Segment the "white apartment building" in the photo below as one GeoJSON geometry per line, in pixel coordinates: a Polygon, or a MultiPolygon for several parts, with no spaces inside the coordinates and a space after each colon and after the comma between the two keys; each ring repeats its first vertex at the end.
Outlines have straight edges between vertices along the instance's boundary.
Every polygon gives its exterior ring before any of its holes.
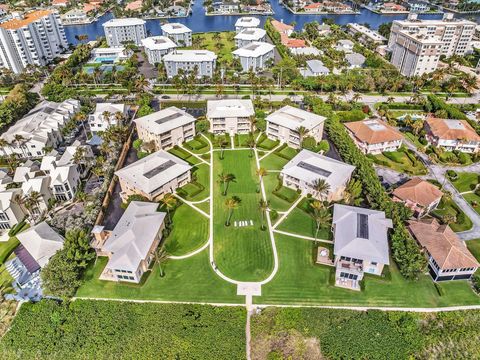
{"type": "Polygon", "coordinates": [[[16,202],[16,198],[21,197],[22,193],[21,189],[16,188],[14,189],[5,190],[0,192],[0,233],[4,233],[4,230],[9,230],[24,219],[25,215],[24,211],[20,205],[16,202]]]}
{"type": "Polygon", "coordinates": [[[121,18],[117,19],[111,19],[103,24],[106,40],[109,47],[118,47],[123,46],[127,43],[132,43],[138,46],[141,46],[141,40],[146,38],[146,28],[144,20],[136,18],[121,18]]]}
{"type": "Polygon", "coordinates": [[[349,23],[347,26],[350,34],[353,35],[359,34],[359,41],[365,45],[371,43],[380,45],[384,43],[388,40],[377,32],[357,23],[349,23]]]}
{"type": "Polygon", "coordinates": [[[68,45],[63,26],[57,12],[49,10],[37,10],[24,15],[23,17],[16,17],[0,24],[0,67],[5,67],[17,74],[23,72],[27,65],[31,65],[44,66],[67,49],[68,45]]]}
{"type": "Polygon", "coordinates": [[[80,109],[80,104],[79,100],[69,99],[61,103],[44,101],[39,104],[24,117],[0,136],[10,144],[1,148],[1,152],[5,155],[14,154],[21,158],[39,157],[45,155],[44,148],[49,147],[56,148],[63,139],[61,131],[64,126],[80,109]],[[18,140],[18,136],[21,136],[21,140],[18,140]]]}
{"type": "Polygon", "coordinates": [[[207,118],[210,123],[210,131],[215,134],[220,134],[227,133],[232,136],[237,133],[244,134],[250,132],[251,128],[250,117],[255,114],[253,104],[251,100],[229,99],[224,100],[211,100],[207,102],[207,118]]]}
{"type": "Polygon", "coordinates": [[[195,136],[195,118],[184,111],[172,106],[149,115],[134,120],[136,124],[138,136],[144,143],[154,142],[156,150],[164,149],[166,150],[191,139],[195,136]]]}
{"type": "Polygon", "coordinates": [[[274,50],[275,46],[269,43],[263,42],[251,42],[251,43],[243,47],[232,52],[234,56],[239,58],[243,71],[249,71],[250,69],[254,71],[262,69],[266,67],[267,60],[273,59],[274,55],[274,50]]]}
{"type": "Polygon", "coordinates": [[[89,18],[87,14],[84,10],[80,9],[75,9],[75,8],[68,11],[62,15],[61,16],[62,21],[66,24],[70,24],[81,23],[87,22],[89,18]]]}
{"type": "Polygon", "coordinates": [[[194,71],[196,71],[197,78],[208,77],[212,77],[215,69],[217,56],[214,52],[206,50],[176,50],[163,56],[167,77],[171,78],[177,75],[180,69],[187,73],[194,71]]]}
{"type": "Polygon", "coordinates": [[[236,21],[235,25],[235,29],[237,33],[238,33],[246,29],[252,28],[256,28],[260,25],[260,21],[258,18],[252,17],[241,17],[236,21]]]}
{"type": "Polygon", "coordinates": [[[425,136],[429,144],[434,146],[441,147],[448,151],[458,150],[459,151],[469,153],[475,153],[480,151],[480,137],[468,122],[464,120],[446,119],[428,117],[424,122],[424,128],[426,132],[425,136]]]}
{"type": "Polygon", "coordinates": [[[162,31],[162,35],[168,37],[172,40],[178,45],[184,47],[192,46],[192,30],[183,24],[179,23],[168,23],[161,26],[162,31]]]}
{"type": "Polygon", "coordinates": [[[128,108],[125,104],[103,103],[97,103],[96,108],[93,114],[89,115],[88,120],[90,131],[94,134],[106,130],[109,126],[114,125],[118,125],[122,121],[126,120],[128,116],[128,108]]]}
{"type": "Polygon", "coordinates": [[[476,24],[471,21],[463,19],[453,19],[453,13],[445,13],[442,20],[421,20],[417,19],[417,14],[411,13],[406,20],[394,20],[391,29],[391,33],[389,38],[388,47],[392,50],[397,42],[397,37],[402,33],[422,33],[429,36],[434,36],[440,39],[442,46],[440,51],[440,55],[451,56],[455,54],[460,55],[464,55],[468,48],[468,45],[471,41],[475,31],[476,24]]]}
{"type": "Polygon", "coordinates": [[[283,143],[287,143],[289,146],[297,149],[301,147],[301,141],[299,131],[300,128],[304,128],[306,132],[305,136],[309,136],[314,138],[318,142],[322,140],[324,123],[326,119],[325,117],[287,105],[271,114],[266,117],[266,133],[267,137],[274,140],[278,140],[283,143]]]}
{"type": "Polygon", "coordinates": [[[170,37],[164,36],[153,36],[142,40],[142,44],[145,50],[147,57],[149,63],[153,65],[161,63],[163,56],[168,53],[174,50],[178,45],[169,38],[170,37]]]}
{"type": "Polygon", "coordinates": [[[264,42],[266,38],[266,32],[264,29],[258,28],[248,28],[236,34],[234,38],[235,40],[236,47],[239,48],[243,47],[253,42],[264,42]]]}
{"type": "Polygon", "coordinates": [[[399,70],[401,74],[408,77],[417,76],[435,71],[438,65],[438,62],[442,53],[443,43],[438,36],[426,35],[424,29],[419,33],[414,33],[403,31],[399,31],[395,38],[396,40],[390,49],[392,53],[390,62],[399,70]]]}
{"type": "Polygon", "coordinates": [[[386,151],[388,152],[397,150],[402,145],[403,137],[401,133],[381,120],[375,119],[368,119],[366,120],[351,122],[346,122],[344,125],[348,133],[355,143],[358,148],[365,154],[379,154],[386,151]]]}

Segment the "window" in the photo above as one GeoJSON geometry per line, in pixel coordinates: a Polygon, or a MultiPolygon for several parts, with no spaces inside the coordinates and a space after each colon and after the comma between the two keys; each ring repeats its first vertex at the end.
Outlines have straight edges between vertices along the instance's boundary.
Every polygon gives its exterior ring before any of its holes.
{"type": "Polygon", "coordinates": [[[377,262],[371,262],[372,267],[373,266],[376,266],[377,264],[377,262]]]}

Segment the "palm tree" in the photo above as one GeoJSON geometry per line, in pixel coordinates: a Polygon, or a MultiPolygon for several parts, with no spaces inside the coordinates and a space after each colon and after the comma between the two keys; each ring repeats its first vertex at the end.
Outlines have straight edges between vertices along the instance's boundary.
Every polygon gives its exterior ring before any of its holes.
{"type": "Polygon", "coordinates": [[[317,197],[321,200],[323,201],[323,198],[329,193],[330,189],[330,185],[323,179],[315,179],[312,184],[312,188],[315,192],[317,197]]]}
{"type": "Polygon", "coordinates": [[[220,140],[220,144],[221,150],[220,160],[223,160],[224,158],[224,152],[226,147],[228,143],[227,139],[224,137],[223,136],[220,140]]]}
{"type": "Polygon", "coordinates": [[[247,146],[251,149],[249,157],[253,157],[254,149],[256,145],[256,144],[255,140],[252,135],[251,137],[249,137],[247,141],[247,146]]]}
{"type": "Polygon", "coordinates": [[[78,146],[72,158],[73,162],[79,166],[81,171],[79,172],[83,173],[85,170],[86,152],[86,148],[81,146],[78,146]]]}
{"type": "Polygon", "coordinates": [[[170,223],[171,221],[171,219],[170,210],[175,208],[177,204],[177,200],[172,193],[168,193],[164,195],[164,197],[159,201],[165,206],[169,220],[170,223]]]}
{"type": "Polygon", "coordinates": [[[39,212],[39,205],[42,198],[42,196],[39,192],[35,191],[31,191],[29,194],[24,197],[24,201],[25,207],[29,212],[32,217],[39,212]]]}
{"type": "Polygon", "coordinates": [[[393,96],[389,96],[386,101],[389,105],[390,104],[394,102],[395,102],[395,98],[393,96]]]}
{"type": "Polygon", "coordinates": [[[423,127],[423,121],[421,120],[416,120],[418,121],[414,121],[411,125],[412,130],[417,137],[420,131],[423,127]]]}
{"type": "Polygon", "coordinates": [[[154,254],[155,258],[155,261],[159,268],[160,276],[160,277],[164,277],[165,275],[162,265],[163,264],[168,260],[169,256],[169,255],[164,246],[162,245],[163,246],[157,248],[154,254]]]}
{"type": "Polygon", "coordinates": [[[330,225],[332,218],[327,208],[321,207],[323,208],[317,209],[319,210],[314,209],[313,213],[311,215],[314,220],[316,224],[315,239],[317,239],[318,233],[321,228],[328,228],[330,225]]]}
{"type": "Polygon", "coordinates": [[[359,206],[363,199],[360,197],[362,193],[362,182],[357,179],[352,179],[348,184],[345,190],[344,195],[343,202],[348,205],[352,205],[359,206]]]}
{"type": "Polygon", "coordinates": [[[103,121],[104,119],[108,124],[109,126],[110,124],[111,116],[112,114],[108,111],[104,111],[102,114],[103,121]]]}
{"type": "Polygon", "coordinates": [[[124,114],[122,112],[118,111],[114,114],[115,119],[117,123],[117,124],[122,125],[123,125],[123,121],[125,118],[124,114]]]}
{"type": "Polygon", "coordinates": [[[262,230],[265,230],[265,223],[266,213],[269,207],[269,202],[268,200],[266,201],[262,199],[260,199],[258,207],[261,213],[262,220],[261,227],[262,230]]]}
{"type": "Polygon", "coordinates": [[[300,147],[303,141],[303,139],[308,133],[308,129],[302,126],[298,127],[296,130],[297,134],[298,132],[300,145],[300,147]]]}
{"type": "Polygon", "coordinates": [[[226,218],[225,226],[230,226],[231,216],[232,218],[233,212],[233,211],[239,207],[241,202],[241,199],[236,196],[232,196],[234,197],[228,199],[225,201],[225,205],[228,211],[227,220],[226,218]]]}
{"type": "Polygon", "coordinates": [[[25,142],[25,138],[21,135],[19,134],[15,134],[14,137],[14,141],[21,150],[24,157],[25,157],[25,152],[22,146],[23,146],[24,142],[25,142]]]}
{"type": "Polygon", "coordinates": [[[255,116],[253,115],[249,117],[248,120],[250,124],[250,132],[253,134],[257,120],[255,116]]]}
{"type": "Polygon", "coordinates": [[[263,177],[268,175],[268,171],[265,168],[261,167],[256,170],[257,177],[258,175],[262,181],[263,177]]]}
{"type": "Polygon", "coordinates": [[[221,184],[222,188],[222,194],[226,193],[225,192],[225,185],[227,177],[227,174],[226,174],[222,172],[218,176],[218,183],[221,184]]]}
{"type": "Polygon", "coordinates": [[[355,93],[352,97],[352,102],[356,104],[361,98],[362,100],[362,96],[358,93],[355,93]]]}
{"type": "Polygon", "coordinates": [[[8,141],[2,138],[0,138],[0,149],[1,147],[4,154],[5,155],[7,155],[6,150],[5,148],[9,146],[10,145],[8,141]]]}

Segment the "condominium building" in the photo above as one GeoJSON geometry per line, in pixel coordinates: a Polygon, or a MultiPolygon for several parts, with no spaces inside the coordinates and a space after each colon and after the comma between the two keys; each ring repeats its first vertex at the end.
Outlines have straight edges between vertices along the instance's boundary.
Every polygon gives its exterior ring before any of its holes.
{"type": "Polygon", "coordinates": [[[103,24],[106,40],[109,47],[118,47],[123,46],[128,43],[132,43],[138,46],[141,46],[141,40],[146,38],[146,28],[144,20],[136,18],[120,18],[116,19],[111,19],[103,24]]]}
{"type": "Polygon", "coordinates": [[[93,114],[89,115],[88,120],[90,131],[95,134],[99,132],[106,131],[109,126],[114,126],[119,124],[123,121],[127,119],[128,115],[128,106],[124,104],[118,103],[119,104],[111,103],[97,103],[95,110],[93,114]]]}
{"type": "Polygon", "coordinates": [[[125,203],[130,195],[140,195],[146,198],[150,201],[156,201],[162,198],[165,194],[174,192],[178,188],[185,185],[191,181],[191,172],[192,166],[183,160],[163,150],[160,150],[137,161],[115,172],[118,177],[121,189],[120,195],[125,203]]]}
{"type": "Polygon", "coordinates": [[[375,31],[370,29],[365,26],[355,23],[349,23],[347,26],[350,34],[354,36],[359,33],[358,38],[360,42],[366,45],[371,43],[379,45],[385,43],[387,39],[375,31]]]}
{"type": "Polygon", "coordinates": [[[239,48],[243,47],[253,42],[264,42],[266,38],[266,32],[264,29],[258,28],[248,28],[236,34],[234,38],[235,40],[236,47],[239,48]]]}
{"type": "Polygon", "coordinates": [[[251,131],[251,125],[250,118],[255,114],[253,104],[251,100],[245,100],[233,99],[231,100],[211,100],[207,102],[207,118],[210,123],[210,131],[215,134],[227,133],[233,136],[234,134],[241,133],[247,133],[251,131]]]}
{"type": "Polygon", "coordinates": [[[164,149],[168,149],[174,146],[179,145],[186,141],[193,139],[195,135],[195,118],[184,111],[172,106],[149,115],[134,120],[136,124],[138,136],[145,143],[153,142],[156,150],[164,149]]]}
{"type": "Polygon", "coordinates": [[[252,70],[254,71],[262,69],[267,66],[268,60],[273,59],[274,55],[274,50],[275,46],[269,43],[263,42],[251,42],[251,43],[239,49],[233,51],[233,55],[239,58],[243,71],[247,71],[252,70]]]}
{"type": "Polygon", "coordinates": [[[459,151],[469,153],[475,153],[480,151],[480,137],[468,122],[464,120],[450,119],[443,119],[432,117],[428,117],[424,122],[424,128],[426,132],[425,138],[426,138],[429,144],[443,148],[448,151],[458,150],[459,151]]]}
{"type": "Polygon", "coordinates": [[[212,77],[215,69],[217,56],[214,52],[206,50],[176,50],[163,56],[167,77],[171,78],[177,75],[181,68],[185,73],[189,73],[195,71],[197,78],[206,77],[212,77]]]}
{"type": "Polygon", "coordinates": [[[49,10],[38,10],[26,14],[22,17],[16,17],[0,24],[0,67],[4,67],[9,69],[15,73],[20,73],[24,71],[27,65],[43,66],[47,64],[67,49],[68,45],[63,26],[57,12],[49,10]]]}
{"type": "Polygon", "coordinates": [[[246,29],[255,28],[256,28],[260,25],[260,21],[258,18],[252,17],[241,17],[236,21],[235,25],[235,29],[237,33],[238,33],[246,29]]]}
{"type": "Polygon", "coordinates": [[[153,36],[142,40],[142,44],[145,50],[147,57],[149,63],[153,65],[161,63],[163,56],[172,51],[177,47],[177,44],[168,37],[164,36],[153,36]]]}
{"type": "Polygon", "coordinates": [[[301,137],[311,136],[318,142],[322,140],[324,123],[326,119],[325,117],[287,105],[271,114],[266,117],[266,133],[269,138],[274,140],[278,140],[283,143],[286,143],[290,146],[297,149],[301,147],[301,137]],[[302,134],[299,133],[304,129],[302,134]]]}
{"type": "Polygon", "coordinates": [[[454,19],[452,13],[445,13],[441,20],[421,20],[417,18],[417,14],[411,13],[406,20],[394,20],[392,24],[388,45],[390,49],[393,49],[399,35],[403,33],[422,33],[428,36],[434,36],[440,39],[442,45],[440,51],[440,55],[444,55],[448,57],[454,55],[464,55],[473,37],[476,25],[474,22],[464,19],[454,19]]]}
{"type": "Polygon", "coordinates": [[[16,200],[22,197],[22,190],[17,188],[5,190],[0,192],[0,233],[3,233],[2,229],[7,231],[23,220],[25,216],[25,212],[16,200]]]}
{"type": "Polygon", "coordinates": [[[348,133],[360,150],[365,154],[379,154],[386,151],[395,151],[402,145],[403,137],[401,133],[381,120],[375,119],[369,119],[361,121],[343,123],[348,133]]]}
{"type": "Polygon", "coordinates": [[[192,30],[183,24],[179,23],[168,23],[161,26],[162,31],[162,35],[167,37],[174,41],[177,45],[182,46],[192,46],[192,30]]]}

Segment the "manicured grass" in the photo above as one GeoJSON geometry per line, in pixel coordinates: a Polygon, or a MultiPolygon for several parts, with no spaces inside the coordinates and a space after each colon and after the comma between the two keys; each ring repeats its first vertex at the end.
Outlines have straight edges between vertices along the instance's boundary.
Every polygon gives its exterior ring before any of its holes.
{"type": "Polygon", "coordinates": [[[236,49],[234,40],[235,32],[221,32],[217,33],[211,32],[213,33],[200,33],[192,35],[192,40],[195,44],[196,38],[199,38],[201,42],[198,48],[215,52],[218,56],[218,60],[217,60],[219,64],[230,64],[233,59],[232,51],[236,49]],[[215,37],[220,35],[219,40],[215,37]]]}
{"type": "Polygon", "coordinates": [[[423,175],[427,173],[427,171],[425,167],[421,161],[417,161],[414,164],[411,159],[405,154],[406,149],[399,149],[398,151],[386,152],[373,156],[375,162],[380,165],[386,166],[396,171],[413,175],[423,175]]]}
{"type": "Polygon", "coordinates": [[[273,152],[263,159],[262,159],[260,163],[262,167],[268,170],[280,170],[290,161],[277,155],[273,152]]]}
{"type": "Polygon", "coordinates": [[[276,147],[279,143],[279,141],[275,141],[270,139],[265,136],[267,135],[263,135],[259,140],[257,143],[257,147],[262,148],[260,149],[270,150],[276,147]]]}
{"type": "Polygon", "coordinates": [[[270,208],[279,211],[286,211],[291,207],[292,203],[273,194],[274,189],[277,187],[279,181],[277,177],[278,177],[279,173],[275,172],[271,172],[266,176],[263,177],[263,181],[266,193],[267,199],[270,205],[270,208]]]}
{"type": "Polygon", "coordinates": [[[404,134],[406,138],[410,140],[417,148],[425,148],[425,144],[424,146],[419,140],[419,138],[410,132],[405,132],[404,134]]]}
{"type": "Polygon", "coordinates": [[[236,295],[236,286],[223,280],[215,274],[209,263],[208,248],[193,257],[182,260],[168,260],[163,266],[165,273],[164,278],[160,277],[158,266],[154,266],[152,271],[140,285],[121,283],[110,281],[103,281],[98,279],[107,262],[107,258],[103,257],[98,258],[95,264],[89,267],[84,277],[85,281],[78,291],[77,296],[82,297],[128,299],[209,302],[242,303],[245,299],[236,295]]]}
{"type": "Polygon", "coordinates": [[[455,232],[459,232],[468,230],[472,228],[473,224],[466,214],[457,206],[453,200],[443,197],[436,209],[431,214],[441,219],[446,213],[456,216],[457,221],[449,225],[455,232]]]}
{"type": "Polygon", "coordinates": [[[171,232],[165,240],[165,245],[168,252],[172,255],[184,255],[201,247],[208,239],[208,219],[197,211],[186,204],[181,204],[175,211],[172,217],[173,227],[171,232]]]}
{"type": "Polygon", "coordinates": [[[256,192],[259,185],[256,173],[255,159],[249,156],[250,150],[239,150],[237,151],[225,151],[224,160],[219,160],[220,152],[216,152],[214,156],[214,170],[215,182],[213,195],[214,199],[213,214],[214,234],[214,251],[216,265],[225,275],[239,281],[256,281],[263,280],[271,273],[273,266],[273,255],[268,231],[261,231],[261,214],[257,207],[262,195],[256,192]],[[236,182],[230,184],[226,197],[221,194],[222,189],[216,178],[222,172],[226,174],[230,173],[236,175],[236,182]],[[225,200],[234,196],[241,198],[241,204],[233,213],[230,226],[224,226],[229,212],[225,206],[225,200]],[[244,221],[250,223],[252,219],[254,226],[235,227],[235,222],[244,221]]]}
{"type": "Polygon", "coordinates": [[[11,237],[8,241],[4,242],[0,242],[0,265],[4,263],[16,247],[20,244],[19,240],[15,237],[11,237]]]}
{"type": "MultiPolygon", "coordinates": [[[[197,184],[191,183],[187,184],[181,188],[186,194],[185,199],[189,201],[198,201],[207,198],[209,195],[210,184],[209,183],[209,165],[202,163],[193,168],[192,176],[196,175],[197,179],[197,183],[203,186],[203,191],[197,184]]],[[[180,190],[182,198],[184,193],[180,190]]]]}
{"type": "Polygon", "coordinates": [[[476,173],[462,172],[457,172],[458,177],[455,181],[451,181],[452,183],[459,192],[463,192],[472,191],[479,182],[480,175],[476,173]]]}
{"type": "MultiPolygon", "coordinates": [[[[311,237],[315,237],[316,227],[316,223],[314,219],[306,212],[299,206],[292,210],[285,220],[278,226],[278,230],[284,231],[292,233],[311,237]]],[[[333,236],[330,227],[319,229],[317,237],[318,239],[331,240],[333,236]]]]}
{"type": "Polygon", "coordinates": [[[176,146],[175,147],[168,150],[168,152],[186,161],[192,165],[200,162],[200,160],[195,157],[184,150],[176,146]]]}
{"type": "Polygon", "coordinates": [[[462,195],[465,199],[472,207],[476,212],[480,214],[480,196],[474,193],[467,193],[469,194],[464,194],[462,195]]]}
{"type": "Polygon", "coordinates": [[[476,239],[465,241],[466,244],[471,253],[480,261],[480,238],[479,238],[477,239],[476,239]]]}
{"type": "Polygon", "coordinates": [[[200,137],[196,137],[196,138],[185,143],[184,146],[194,153],[199,154],[205,153],[209,150],[209,146],[205,139],[204,139],[200,137]]]}
{"type": "Polygon", "coordinates": [[[197,203],[193,205],[202,210],[208,214],[210,210],[209,203],[211,202],[207,201],[205,201],[201,203],[197,203]]]}
{"type": "Polygon", "coordinates": [[[418,281],[406,281],[400,274],[392,259],[390,267],[391,280],[372,276],[367,278],[365,282],[365,290],[360,292],[334,287],[331,283],[331,272],[335,269],[325,266],[315,265],[313,261],[314,242],[276,234],[276,242],[280,265],[279,270],[271,282],[262,286],[262,297],[254,297],[254,303],[271,304],[286,304],[355,305],[414,307],[430,307],[479,304],[479,297],[474,294],[467,281],[456,281],[437,284],[444,295],[440,296],[429,276],[423,274],[418,281]]]}

